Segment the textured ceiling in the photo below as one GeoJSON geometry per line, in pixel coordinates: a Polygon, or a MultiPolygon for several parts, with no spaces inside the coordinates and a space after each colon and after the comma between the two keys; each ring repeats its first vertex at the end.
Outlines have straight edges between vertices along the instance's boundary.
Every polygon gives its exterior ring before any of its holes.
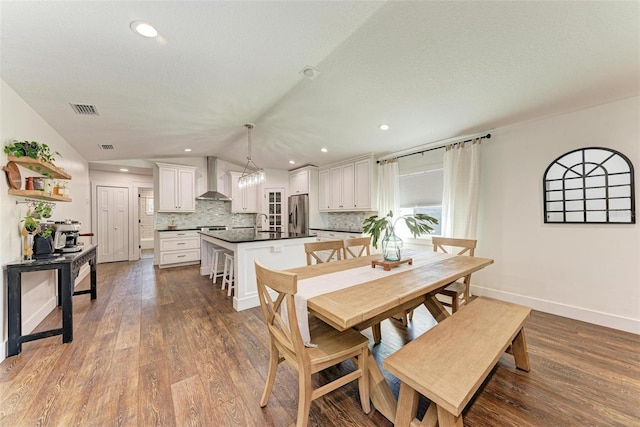
{"type": "MultiPolygon", "coordinates": [[[[0,2],[0,76],[89,162],[212,155],[242,165],[247,154],[246,122],[254,122],[252,158],[262,167],[289,169],[306,164],[323,165],[358,154],[391,152],[445,138],[479,132],[538,117],[553,115],[640,94],[640,2],[616,2],[365,2],[361,1],[279,2],[126,2],[40,2],[0,2]],[[147,39],[133,33],[128,26],[134,19],[152,22],[161,34],[161,39],[147,39]],[[95,104],[99,117],[77,116],[68,103],[95,104]],[[308,64],[321,70],[314,80],[305,79],[298,72],[308,64]],[[100,150],[99,144],[114,144],[115,150],[100,150]],[[392,128],[384,133],[377,127],[387,122],[392,128]]],[[[16,139],[29,139],[30,135],[15,135],[16,139]]]]}

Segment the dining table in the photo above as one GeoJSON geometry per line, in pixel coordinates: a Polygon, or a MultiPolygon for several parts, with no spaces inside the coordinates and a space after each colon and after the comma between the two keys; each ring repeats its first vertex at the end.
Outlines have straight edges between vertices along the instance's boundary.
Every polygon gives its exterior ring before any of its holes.
{"type": "MultiPolygon", "coordinates": [[[[440,322],[450,315],[436,297],[437,292],[458,279],[465,277],[493,263],[491,258],[463,256],[420,250],[409,250],[404,253],[404,259],[411,258],[412,262],[398,263],[395,267],[386,269],[379,265],[383,256],[379,254],[287,269],[286,271],[297,274],[296,310],[303,340],[307,313],[316,316],[339,331],[351,328],[362,330],[400,313],[424,305],[436,321],[440,322]]],[[[371,353],[369,357],[369,379],[371,399],[376,409],[394,423],[397,401],[371,353]]]]}

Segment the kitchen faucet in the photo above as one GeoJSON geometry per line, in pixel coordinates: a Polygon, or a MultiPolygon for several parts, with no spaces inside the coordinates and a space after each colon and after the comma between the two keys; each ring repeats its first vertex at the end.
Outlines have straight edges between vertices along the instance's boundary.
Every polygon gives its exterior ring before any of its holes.
{"type": "Polygon", "coordinates": [[[268,222],[268,218],[269,219],[267,215],[263,213],[256,213],[256,215],[254,223],[254,234],[258,232],[257,231],[259,219],[263,215],[268,222]]]}

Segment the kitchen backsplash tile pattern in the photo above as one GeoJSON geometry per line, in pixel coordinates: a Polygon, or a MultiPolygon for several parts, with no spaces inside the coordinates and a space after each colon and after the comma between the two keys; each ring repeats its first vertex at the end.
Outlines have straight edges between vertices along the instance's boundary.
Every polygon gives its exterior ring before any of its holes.
{"type": "Polygon", "coordinates": [[[361,231],[364,220],[368,217],[378,213],[374,211],[371,212],[367,211],[361,212],[332,212],[328,213],[328,227],[331,229],[355,231],[361,231]]]}
{"type": "Polygon", "coordinates": [[[219,226],[236,227],[253,226],[255,219],[255,214],[241,214],[231,213],[231,203],[219,201],[196,200],[196,212],[190,213],[156,213],[156,217],[155,228],[159,230],[165,230],[168,225],[174,224],[181,228],[185,228],[201,226],[219,226]]]}

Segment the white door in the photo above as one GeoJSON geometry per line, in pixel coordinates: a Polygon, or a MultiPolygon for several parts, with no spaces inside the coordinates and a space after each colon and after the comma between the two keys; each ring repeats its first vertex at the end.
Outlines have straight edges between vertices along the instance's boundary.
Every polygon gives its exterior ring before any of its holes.
{"type": "Polygon", "coordinates": [[[105,262],[124,261],[128,260],[129,234],[129,222],[128,218],[129,212],[129,199],[128,188],[120,187],[96,186],[97,214],[97,242],[98,246],[97,250],[99,263],[105,262]]]}
{"type": "Polygon", "coordinates": [[[265,188],[264,192],[265,194],[266,206],[265,204],[268,219],[266,223],[262,222],[262,227],[270,230],[283,232],[287,230],[287,224],[285,215],[286,213],[286,204],[284,198],[284,188],[265,188]]]}

